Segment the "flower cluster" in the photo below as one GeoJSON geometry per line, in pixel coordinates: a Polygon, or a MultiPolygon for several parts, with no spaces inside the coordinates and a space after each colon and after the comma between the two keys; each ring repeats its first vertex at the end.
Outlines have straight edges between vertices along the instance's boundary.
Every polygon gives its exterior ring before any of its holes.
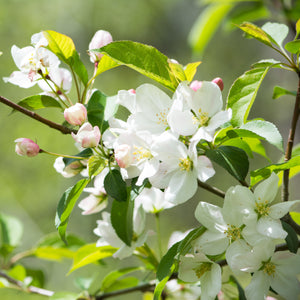
{"type": "Polygon", "coordinates": [[[206,295],[205,299],[214,299],[221,287],[221,270],[219,265],[212,261],[208,257],[225,254],[227,263],[234,273],[239,274],[243,272],[254,273],[251,283],[246,289],[246,295],[248,300],[263,299],[267,295],[270,286],[279,294],[287,299],[296,299],[300,291],[300,286],[296,278],[300,265],[300,256],[292,253],[282,252],[275,252],[275,245],[278,240],[286,239],[287,233],[283,228],[280,219],[292,209],[300,200],[277,203],[273,204],[277,191],[279,177],[273,173],[268,179],[258,185],[254,192],[245,187],[237,186],[231,188],[226,192],[223,208],[204,202],[199,202],[195,212],[195,218],[207,229],[200,237],[193,241],[193,253],[180,258],[179,278],[187,282],[201,282],[202,295],[206,295]]]}

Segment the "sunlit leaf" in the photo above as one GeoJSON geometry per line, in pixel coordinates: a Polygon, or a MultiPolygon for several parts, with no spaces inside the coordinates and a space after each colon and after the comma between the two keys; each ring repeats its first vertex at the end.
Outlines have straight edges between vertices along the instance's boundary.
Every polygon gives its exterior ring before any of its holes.
{"type": "Polygon", "coordinates": [[[73,258],[74,254],[74,251],[69,250],[71,249],[61,247],[61,248],[54,247],[48,246],[43,246],[45,247],[40,247],[36,248],[33,254],[35,256],[39,258],[47,260],[51,260],[60,261],[65,258],[73,258]]]}
{"type": "Polygon", "coordinates": [[[294,54],[300,54],[300,40],[297,40],[289,42],[285,45],[285,49],[290,52],[294,54]]]}
{"type": "Polygon", "coordinates": [[[259,27],[253,24],[248,22],[245,22],[238,26],[241,30],[242,30],[249,36],[254,38],[267,45],[271,47],[272,45],[271,41],[269,37],[265,32],[264,30],[263,30],[259,27]]]}
{"type": "Polygon", "coordinates": [[[235,81],[231,87],[229,93],[227,100],[227,109],[230,108],[232,109],[232,115],[231,124],[238,127],[247,121],[248,116],[257,94],[259,88],[261,84],[269,69],[269,67],[265,68],[259,68],[251,70],[246,72],[235,81]]]}
{"type": "Polygon", "coordinates": [[[71,213],[76,202],[83,190],[89,182],[89,179],[83,179],[79,181],[75,184],[75,185],[69,188],[65,191],[58,204],[56,214],[55,221],[55,225],[57,229],[62,240],[67,243],[65,234],[69,219],[71,213]]]}
{"type": "Polygon", "coordinates": [[[262,30],[268,34],[273,43],[280,47],[282,47],[282,44],[285,38],[287,37],[289,30],[287,25],[283,24],[268,22],[262,26],[262,30]]]}
{"type": "Polygon", "coordinates": [[[121,65],[117,63],[117,62],[107,55],[103,55],[99,63],[98,64],[96,75],[95,77],[106,71],[121,65]]]}
{"type": "Polygon", "coordinates": [[[184,72],[186,77],[189,82],[191,82],[193,79],[197,71],[198,66],[202,63],[200,61],[198,62],[190,63],[185,66],[184,68],[184,72]]]}
{"type": "Polygon", "coordinates": [[[155,48],[151,46],[136,42],[128,41],[115,41],[105,46],[98,50],[94,50],[105,54],[111,57],[117,63],[121,65],[125,65],[169,88],[174,91],[179,83],[174,76],[170,68],[167,57],[155,48]]]}
{"type": "Polygon", "coordinates": [[[290,214],[293,220],[299,225],[300,225],[300,213],[298,212],[290,212],[290,214]]]}
{"type": "Polygon", "coordinates": [[[95,155],[96,156],[91,156],[88,161],[88,167],[89,177],[95,176],[101,173],[102,171],[105,167],[105,162],[101,156],[95,155]]]}
{"type": "Polygon", "coordinates": [[[49,107],[52,107],[61,108],[61,106],[57,100],[49,96],[45,95],[33,95],[35,96],[31,96],[27,97],[19,102],[17,104],[27,109],[32,111],[49,107]]]}
{"type": "Polygon", "coordinates": [[[87,244],[82,247],[78,249],[74,255],[73,264],[69,272],[69,274],[75,270],[79,268],[98,261],[105,258],[110,257],[115,253],[117,249],[113,247],[109,246],[105,246],[97,247],[96,244],[87,244]]]}

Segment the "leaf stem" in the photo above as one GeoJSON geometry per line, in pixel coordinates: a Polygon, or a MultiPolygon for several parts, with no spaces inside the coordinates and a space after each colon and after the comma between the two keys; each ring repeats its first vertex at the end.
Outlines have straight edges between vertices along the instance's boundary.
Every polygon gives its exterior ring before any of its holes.
{"type": "Polygon", "coordinates": [[[155,212],[155,219],[157,235],[157,242],[159,254],[159,258],[161,258],[163,255],[161,242],[161,238],[160,221],[160,215],[158,211],[156,214],[155,212]]]}
{"type": "Polygon", "coordinates": [[[78,101],[80,103],[81,103],[80,90],[76,76],[76,74],[75,74],[73,69],[70,65],[70,67],[74,80],[77,93],[78,101]]]}
{"type": "Polygon", "coordinates": [[[40,148],[40,153],[44,153],[55,156],[59,157],[63,157],[68,158],[81,160],[84,159],[84,160],[88,158],[86,157],[75,156],[67,155],[59,154],[51,152],[41,149],[40,148]]]}
{"type": "MultiPolygon", "coordinates": [[[[296,97],[295,102],[293,115],[288,139],[287,144],[284,161],[286,162],[290,160],[292,156],[292,152],[294,141],[297,123],[299,118],[300,110],[300,74],[298,73],[299,80],[298,84],[298,88],[296,97]]],[[[284,170],[283,177],[282,202],[283,201],[288,201],[289,195],[289,176],[290,170],[288,169],[284,170]]]]}
{"type": "Polygon", "coordinates": [[[42,117],[34,112],[31,111],[7,99],[1,96],[0,97],[0,102],[24,114],[48,126],[59,131],[64,134],[71,134],[71,132],[77,133],[77,130],[73,130],[68,128],[68,127],[58,124],[42,117]]]}

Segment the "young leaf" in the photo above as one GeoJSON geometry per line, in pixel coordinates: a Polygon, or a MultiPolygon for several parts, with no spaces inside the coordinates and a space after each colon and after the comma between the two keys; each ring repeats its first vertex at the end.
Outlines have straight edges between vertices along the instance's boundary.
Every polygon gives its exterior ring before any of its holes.
{"type": "Polygon", "coordinates": [[[28,97],[27,97],[19,102],[17,104],[27,109],[32,111],[45,108],[47,107],[51,107],[62,108],[58,101],[55,99],[49,96],[45,95],[36,95],[28,97]]]}
{"type": "Polygon", "coordinates": [[[193,26],[190,32],[188,37],[188,41],[194,51],[203,52],[205,48],[209,42],[224,18],[232,8],[234,4],[223,3],[219,3],[210,5],[203,9],[201,13],[196,21],[193,26]]]}
{"type": "Polygon", "coordinates": [[[102,281],[101,286],[101,288],[100,288],[102,292],[106,292],[111,291],[113,286],[115,286],[118,281],[119,278],[123,276],[136,271],[141,270],[141,267],[127,267],[129,268],[125,268],[118,270],[113,271],[106,275],[102,281]]]}
{"type": "Polygon", "coordinates": [[[252,132],[263,138],[271,144],[278,148],[279,150],[283,152],[284,151],[283,146],[283,141],[282,137],[277,128],[274,124],[266,121],[260,120],[255,120],[247,122],[240,127],[240,129],[244,129],[252,132]]]}
{"type": "Polygon", "coordinates": [[[267,73],[270,68],[268,67],[266,68],[259,68],[248,71],[236,80],[231,87],[229,93],[227,100],[227,109],[230,108],[232,109],[232,114],[231,125],[238,127],[247,121],[248,116],[257,94],[259,88],[263,80],[267,73]]]}
{"type": "Polygon", "coordinates": [[[127,200],[127,191],[126,184],[122,178],[122,177],[119,170],[115,169],[113,169],[107,174],[104,180],[104,188],[108,195],[120,202],[126,202],[127,200]]]}
{"type": "Polygon", "coordinates": [[[74,255],[73,263],[71,268],[68,274],[79,268],[98,261],[105,258],[110,257],[115,253],[117,249],[111,246],[105,246],[97,247],[96,244],[87,244],[82,247],[78,249],[74,255]]]}
{"type": "Polygon", "coordinates": [[[109,44],[101,48],[97,51],[105,54],[109,56],[119,64],[124,65],[135,70],[140,73],[152,79],[174,91],[178,85],[177,81],[172,72],[169,66],[168,59],[165,55],[160,52],[154,47],[135,42],[129,41],[116,41],[109,44]]]}
{"type": "Polygon", "coordinates": [[[283,229],[288,233],[288,234],[285,239],[286,242],[288,247],[289,251],[293,253],[297,253],[299,241],[298,240],[297,234],[293,228],[287,223],[283,221],[281,221],[283,229]]]}
{"type": "Polygon", "coordinates": [[[296,95],[297,93],[293,91],[290,91],[278,86],[275,86],[273,91],[273,95],[272,97],[273,99],[277,99],[282,96],[287,95],[291,95],[296,97],[296,95]]]}
{"type": "Polygon", "coordinates": [[[246,154],[243,150],[236,147],[230,146],[220,146],[219,148],[207,150],[205,154],[207,157],[221,166],[226,170],[234,177],[239,181],[243,181],[247,175],[249,166],[248,158],[246,154]]]}
{"type": "Polygon", "coordinates": [[[75,185],[69,188],[65,191],[58,204],[56,214],[55,221],[55,225],[57,229],[62,240],[66,243],[67,243],[65,235],[70,215],[76,202],[83,190],[89,182],[89,179],[83,179],[79,181],[75,184],[75,185]]]}
{"type": "Polygon", "coordinates": [[[172,246],[162,258],[158,266],[156,275],[158,280],[161,281],[170,274],[170,270],[174,262],[176,256],[178,252],[178,247],[180,243],[179,241],[172,246]]]}
{"type": "Polygon", "coordinates": [[[197,67],[201,64],[200,60],[199,62],[190,63],[185,66],[184,68],[184,72],[186,77],[189,82],[191,82],[193,79],[197,71],[197,67]]]}
{"type": "Polygon", "coordinates": [[[284,40],[287,36],[289,30],[287,25],[283,24],[267,22],[262,26],[262,30],[266,33],[267,33],[271,41],[278,46],[281,47],[284,40]]]}
{"type": "Polygon", "coordinates": [[[291,53],[296,54],[300,54],[300,40],[297,40],[289,42],[285,45],[285,49],[291,53]]]}
{"type": "Polygon", "coordinates": [[[153,300],[161,300],[161,295],[165,286],[168,281],[170,277],[174,271],[175,268],[174,265],[170,268],[169,272],[169,276],[168,274],[165,278],[158,282],[155,288],[154,293],[153,300]]]}
{"type": "Polygon", "coordinates": [[[295,39],[299,36],[300,32],[300,19],[298,19],[296,23],[296,38],[295,39]]]}
{"type": "Polygon", "coordinates": [[[94,155],[95,156],[91,156],[88,161],[88,167],[89,177],[95,176],[101,173],[103,169],[104,169],[106,165],[104,160],[100,156],[94,155]]]}
{"type": "Polygon", "coordinates": [[[261,168],[251,172],[251,186],[253,186],[262,180],[266,179],[270,176],[272,172],[278,173],[287,169],[290,169],[294,167],[298,167],[300,164],[300,155],[293,157],[288,161],[284,163],[274,164],[272,164],[263,168],[261,168]]]}
{"type": "Polygon", "coordinates": [[[80,78],[84,85],[86,85],[88,80],[88,76],[87,71],[84,65],[81,61],[79,56],[76,50],[73,40],[69,37],[60,33],[50,30],[46,30],[48,31],[43,31],[44,36],[48,39],[48,46],[49,50],[55,54],[65,63],[70,66],[71,69],[75,71],[75,72],[80,78]]]}
{"type": "Polygon", "coordinates": [[[110,286],[105,290],[106,293],[121,290],[128,289],[133,287],[137,287],[139,283],[139,279],[131,276],[132,277],[129,277],[118,279],[110,286]]]}
{"type": "Polygon", "coordinates": [[[272,44],[270,39],[266,32],[257,26],[253,24],[248,22],[245,22],[238,26],[238,27],[242,30],[248,35],[271,47],[272,47],[272,44]]]}
{"type": "Polygon", "coordinates": [[[87,116],[89,123],[93,126],[98,126],[101,132],[103,133],[108,126],[109,125],[104,123],[104,114],[106,103],[106,95],[105,95],[98,90],[96,90],[92,95],[87,105],[87,116]]]}
{"type": "Polygon", "coordinates": [[[176,86],[179,82],[183,81],[186,81],[187,79],[182,65],[178,63],[174,62],[173,62],[170,60],[168,61],[171,72],[174,76],[175,81],[174,83],[176,86]]]}
{"type": "Polygon", "coordinates": [[[133,217],[134,201],[132,201],[129,196],[126,201],[120,201],[114,200],[112,204],[111,213],[111,223],[118,236],[126,245],[130,246],[131,244],[132,239],[133,235],[133,217]]]}
{"type": "Polygon", "coordinates": [[[64,258],[73,258],[75,252],[65,247],[60,248],[56,247],[49,246],[45,246],[43,247],[39,247],[35,249],[33,255],[41,259],[50,260],[60,261],[64,258]]]}
{"type": "Polygon", "coordinates": [[[98,65],[97,72],[95,77],[106,71],[121,65],[117,63],[117,62],[107,55],[103,55],[98,65]]]}
{"type": "Polygon", "coordinates": [[[83,157],[87,159],[92,155],[93,155],[93,151],[89,148],[85,149],[79,153],[72,156],[78,157],[78,159],[74,158],[69,158],[65,157],[64,156],[63,161],[65,165],[66,166],[67,166],[74,162],[75,161],[81,160],[82,158],[83,157]]]}

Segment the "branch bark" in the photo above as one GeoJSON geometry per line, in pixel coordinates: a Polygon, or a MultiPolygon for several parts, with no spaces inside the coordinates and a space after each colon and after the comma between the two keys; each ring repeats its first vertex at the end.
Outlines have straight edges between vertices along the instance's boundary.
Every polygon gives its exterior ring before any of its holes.
{"type": "Polygon", "coordinates": [[[220,197],[225,198],[225,192],[224,192],[221,190],[217,188],[200,181],[199,179],[198,181],[198,186],[209,191],[214,194],[220,197]]]}
{"type": "Polygon", "coordinates": [[[48,126],[59,131],[64,134],[71,134],[71,132],[77,133],[77,130],[72,130],[67,127],[57,123],[51,121],[21,106],[9,100],[4,97],[0,96],[0,102],[24,114],[48,126]]]}

